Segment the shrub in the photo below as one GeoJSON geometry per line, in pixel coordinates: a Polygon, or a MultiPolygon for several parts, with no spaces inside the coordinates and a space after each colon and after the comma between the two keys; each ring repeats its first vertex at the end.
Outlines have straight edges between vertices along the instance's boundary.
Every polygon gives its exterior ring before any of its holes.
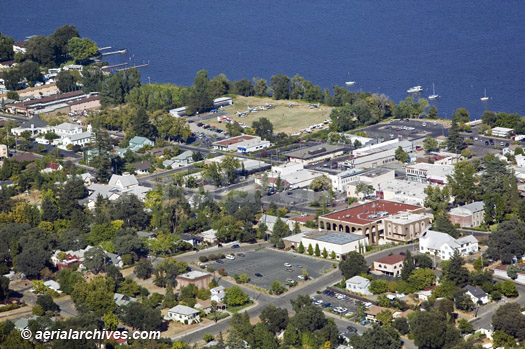
{"type": "Polygon", "coordinates": [[[209,260],[207,256],[200,256],[199,259],[199,261],[203,263],[208,262],[208,260],[209,260]]]}

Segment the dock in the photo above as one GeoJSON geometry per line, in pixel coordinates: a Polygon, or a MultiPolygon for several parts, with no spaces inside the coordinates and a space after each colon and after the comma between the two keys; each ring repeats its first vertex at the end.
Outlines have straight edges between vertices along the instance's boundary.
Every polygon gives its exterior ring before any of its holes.
{"type": "Polygon", "coordinates": [[[105,52],[101,53],[101,56],[105,56],[117,54],[123,54],[127,53],[127,49],[122,49],[120,50],[108,52],[105,52]]]}
{"type": "Polygon", "coordinates": [[[125,68],[115,69],[118,71],[123,71],[128,70],[132,68],[140,68],[149,66],[149,62],[144,64],[131,66],[125,68]]]}
{"type": "Polygon", "coordinates": [[[119,67],[122,67],[128,65],[128,63],[126,62],[124,63],[123,63],[112,65],[105,66],[101,68],[102,71],[106,71],[108,72],[119,67]]]}

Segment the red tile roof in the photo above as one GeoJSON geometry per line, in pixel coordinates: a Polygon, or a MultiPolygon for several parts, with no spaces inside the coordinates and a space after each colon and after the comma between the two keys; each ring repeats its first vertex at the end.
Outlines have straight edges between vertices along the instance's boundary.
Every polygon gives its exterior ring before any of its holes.
{"type": "Polygon", "coordinates": [[[381,258],[375,261],[375,262],[379,263],[392,265],[404,261],[405,256],[403,255],[395,254],[397,255],[392,255],[381,258]]]}
{"type": "Polygon", "coordinates": [[[49,169],[57,170],[59,168],[60,164],[51,162],[46,164],[46,168],[51,168],[49,169]]]}
{"type": "Polygon", "coordinates": [[[216,142],[216,144],[224,146],[228,146],[234,144],[240,143],[244,141],[250,140],[255,138],[254,136],[244,135],[243,136],[233,137],[235,138],[227,139],[222,141],[216,142]]]}
{"type": "Polygon", "coordinates": [[[339,211],[323,216],[322,217],[327,219],[338,220],[344,222],[359,224],[366,224],[378,221],[385,217],[369,217],[370,215],[374,215],[380,212],[386,212],[389,216],[394,215],[400,212],[411,211],[421,208],[418,206],[405,204],[384,200],[376,200],[374,201],[359,205],[339,211]]]}

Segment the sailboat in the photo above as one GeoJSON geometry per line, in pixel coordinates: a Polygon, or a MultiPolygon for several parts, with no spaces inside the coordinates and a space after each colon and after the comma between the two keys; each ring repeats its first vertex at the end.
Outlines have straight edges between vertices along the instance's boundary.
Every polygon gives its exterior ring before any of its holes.
{"type": "Polygon", "coordinates": [[[482,101],[486,101],[490,98],[488,96],[487,98],[486,92],[486,88],[484,91],[484,97],[481,97],[480,100],[482,101]]]}
{"type": "Polygon", "coordinates": [[[434,100],[439,98],[439,94],[438,96],[435,92],[435,87],[433,82],[433,94],[428,97],[429,100],[434,100]]]}

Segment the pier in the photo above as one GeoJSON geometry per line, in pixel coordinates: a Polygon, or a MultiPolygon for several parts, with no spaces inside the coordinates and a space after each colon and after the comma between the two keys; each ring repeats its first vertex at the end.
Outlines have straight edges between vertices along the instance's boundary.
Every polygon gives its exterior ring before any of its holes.
{"type": "Polygon", "coordinates": [[[101,56],[105,56],[117,54],[123,54],[127,53],[127,49],[122,49],[120,50],[108,52],[105,52],[101,53],[101,56]]]}
{"type": "Polygon", "coordinates": [[[125,68],[115,69],[118,71],[123,71],[128,70],[132,68],[140,68],[149,66],[149,60],[148,63],[146,63],[138,65],[130,66],[125,68]]]}
{"type": "Polygon", "coordinates": [[[119,67],[122,67],[128,65],[128,63],[126,62],[124,63],[123,63],[112,65],[105,66],[100,69],[105,72],[110,72],[119,67]]]}

